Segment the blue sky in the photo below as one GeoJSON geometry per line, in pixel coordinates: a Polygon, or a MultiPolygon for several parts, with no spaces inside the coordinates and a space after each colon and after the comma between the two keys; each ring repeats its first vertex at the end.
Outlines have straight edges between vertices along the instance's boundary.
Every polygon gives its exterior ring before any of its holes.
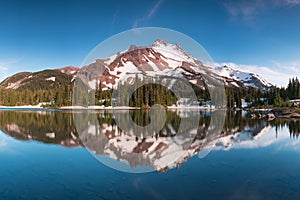
{"type": "Polygon", "coordinates": [[[190,36],[203,46],[216,63],[230,63],[233,67],[258,73],[268,80],[278,85],[285,85],[290,76],[300,76],[300,0],[277,0],[227,1],[223,0],[215,1],[183,1],[165,0],[143,1],[93,1],[89,0],[83,1],[70,0],[54,1],[30,1],[14,0],[8,1],[0,0],[0,79],[19,71],[36,71],[47,68],[56,68],[71,65],[79,66],[92,49],[101,42],[117,33],[137,27],[162,27],[176,30],[190,36]]]}

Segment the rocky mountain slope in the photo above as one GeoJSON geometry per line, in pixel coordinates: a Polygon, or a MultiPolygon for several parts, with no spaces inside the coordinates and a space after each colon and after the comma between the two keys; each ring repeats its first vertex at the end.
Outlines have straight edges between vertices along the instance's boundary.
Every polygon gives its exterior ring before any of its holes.
{"type": "Polygon", "coordinates": [[[264,90],[266,90],[272,86],[272,84],[268,82],[258,75],[259,74],[245,72],[238,70],[232,68],[226,65],[222,66],[216,67],[216,69],[219,73],[218,74],[229,79],[232,79],[236,81],[240,82],[244,84],[244,86],[253,87],[264,90]]]}
{"type": "Polygon", "coordinates": [[[226,66],[222,67],[215,67],[204,64],[188,53],[182,47],[177,44],[171,44],[165,41],[159,39],[149,46],[138,47],[132,44],[127,50],[112,56],[106,59],[99,59],[87,66],[81,68],[78,75],[92,88],[94,88],[96,81],[101,82],[103,89],[110,89],[117,86],[118,82],[121,80],[122,82],[126,81],[130,83],[138,75],[151,77],[172,78],[184,78],[192,84],[202,88],[205,86],[203,77],[209,77],[215,80],[222,80],[227,87],[245,87],[250,86],[265,90],[272,86],[257,74],[244,72],[233,69],[226,66]]]}
{"type": "Polygon", "coordinates": [[[21,72],[7,78],[0,83],[0,87],[1,86],[7,89],[11,89],[20,90],[24,89],[37,90],[41,89],[42,90],[56,89],[63,85],[70,85],[79,68],[77,67],[64,67],[64,68],[49,70],[45,70],[37,72],[21,72]]]}
{"type": "Polygon", "coordinates": [[[239,71],[226,66],[218,67],[209,66],[204,64],[185,51],[182,47],[177,44],[171,44],[163,40],[157,39],[152,45],[139,47],[131,45],[129,49],[111,56],[110,58],[99,59],[88,65],[80,68],[76,67],[67,67],[51,70],[45,70],[38,72],[21,72],[7,78],[0,83],[0,86],[9,89],[22,89],[27,88],[32,89],[44,89],[55,88],[62,84],[70,83],[77,76],[81,78],[90,88],[94,89],[97,82],[101,82],[103,91],[117,86],[119,81],[123,81],[132,82],[137,75],[153,77],[173,78],[175,77],[184,78],[194,85],[204,89],[205,83],[202,77],[210,77],[216,80],[223,81],[226,86],[231,87],[246,87],[250,86],[265,90],[272,86],[272,85],[256,74],[239,71]]]}

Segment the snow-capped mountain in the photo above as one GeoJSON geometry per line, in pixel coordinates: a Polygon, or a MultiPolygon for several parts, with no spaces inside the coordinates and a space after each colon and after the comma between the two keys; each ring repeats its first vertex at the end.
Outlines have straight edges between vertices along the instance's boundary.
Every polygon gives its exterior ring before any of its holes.
{"type": "Polygon", "coordinates": [[[203,82],[199,76],[199,72],[216,76],[210,68],[204,66],[201,62],[194,58],[186,52],[178,45],[170,44],[162,40],[157,40],[153,45],[146,47],[137,47],[131,44],[130,48],[123,52],[106,59],[101,59],[97,60],[91,64],[82,68],[77,75],[93,89],[97,80],[101,82],[103,90],[110,89],[117,86],[117,85],[120,80],[130,82],[134,79],[136,75],[143,75],[151,77],[163,76],[168,77],[185,77],[193,83],[203,85],[203,82]]]}
{"type": "Polygon", "coordinates": [[[257,74],[240,71],[227,66],[217,66],[205,64],[198,60],[186,51],[178,44],[172,44],[158,38],[152,45],[138,47],[132,44],[128,49],[106,58],[97,59],[92,63],[86,66],[80,68],[71,66],[52,70],[45,70],[37,72],[21,72],[7,78],[0,83],[1,86],[7,89],[17,89],[32,88],[32,84],[38,81],[46,83],[41,85],[58,85],[73,81],[75,77],[79,77],[85,84],[94,89],[97,83],[101,82],[103,90],[111,89],[117,86],[119,81],[132,83],[137,75],[152,77],[173,78],[183,78],[196,86],[205,89],[205,76],[214,80],[222,82],[229,87],[246,87],[250,86],[265,90],[272,86],[271,84],[266,81],[257,74]]]}
{"type": "Polygon", "coordinates": [[[229,87],[245,87],[249,86],[256,87],[260,89],[267,89],[272,85],[256,74],[244,72],[227,67],[228,66],[220,67],[210,66],[201,62],[187,52],[180,46],[177,44],[172,44],[158,38],[152,45],[139,47],[132,45],[126,50],[122,52],[105,59],[99,59],[87,66],[82,67],[77,75],[91,88],[95,88],[96,82],[101,82],[103,90],[115,88],[119,81],[126,81],[130,83],[136,75],[140,75],[152,77],[162,77],[166,78],[177,77],[184,78],[193,84],[204,89],[205,83],[203,77],[205,76],[222,82],[229,87]]]}
{"type": "Polygon", "coordinates": [[[226,64],[222,66],[218,66],[217,65],[216,70],[220,73],[218,74],[229,79],[232,79],[243,83],[245,87],[246,86],[255,87],[259,89],[266,90],[272,86],[273,85],[262,78],[257,74],[253,73],[245,72],[235,69],[234,69],[226,64]]]}

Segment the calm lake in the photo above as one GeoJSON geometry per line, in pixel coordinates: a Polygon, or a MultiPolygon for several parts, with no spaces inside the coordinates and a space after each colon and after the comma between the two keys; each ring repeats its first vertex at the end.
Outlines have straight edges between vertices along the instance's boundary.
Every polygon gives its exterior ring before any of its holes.
{"type": "Polygon", "coordinates": [[[151,117],[151,112],[141,110],[121,111],[94,111],[24,110],[0,110],[0,199],[206,199],[300,199],[300,146],[298,136],[300,132],[300,121],[276,119],[269,121],[257,118],[253,119],[242,111],[221,113],[192,110],[176,110],[163,113],[157,113],[151,117]],[[152,126],[150,122],[155,122],[156,126],[152,126]]]}

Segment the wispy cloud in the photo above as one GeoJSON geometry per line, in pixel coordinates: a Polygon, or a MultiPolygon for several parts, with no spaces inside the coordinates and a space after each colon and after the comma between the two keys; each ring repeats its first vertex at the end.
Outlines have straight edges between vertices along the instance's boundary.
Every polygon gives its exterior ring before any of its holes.
{"type": "Polygon", "coordinates": [[[0,82],[6,78],[8,68],[4,66],[1,66],[0,64],[0,82]]]}
{"type": "Polygon", "coordinates": [[[151,8],[147,16],[147,19],[151,19],[155,14],[160,7],[163,2],[163,0],[158,0],[160,1],[157,1],[155,5],[151,8]]]}
{"type": "Polygon", "coordinates": [[[120,6],[118,6],[115,11],[112,17],[112,23],[111,21],[112,26],[115,24],[119,13],[120,8],[118,7],[120,6]]]}
{"type": "Polygon", "coordinates": [[[16,64],[21,63],[19,62],[23,59],[21,58],[11,58],[9,59],[0,59],[0,81],[2,81],[2,79],[6,77],[6,76],[9,71],[9,70],[13,69],[16,64]]]}
{"type": "Polygon", "coordinates": [[[284,0],[284,2],[288,5],[294,6],[295,5],[300,5],[300,0],[284,0]]]}
{"type": "Polygon", "coordinates": [[[7,73],[8,69],[8,65],[6,63],[2,63],[0,60],[0,80],[1,82],[3,78],[4,79],[7,73]]]}
{"type": "Polygon", "coordinates": [[[291,76],[296,76],[300,77],[300,60],[291,61],[287,62],[281,62],[273,60],[272,62],[274,66],[277,66],[275,67],[283,70],[281,71],[284,71],[290,75],[291,76]]]}
{"type": "Polygon", "coordinates": [[[230,16],[232,20],[236,20],[236,19],[248,21],[252,20],[254,16],[262,10],[265,6],[265,2],[262,0],[247,1],[243,0],[244,1],[225,1],[223,2],[223,6],[230,16]]]}
{"type": "Polygon", "coordinates": [[[135,19],[133,23],[132,29],[133,28],[137,28],[139,27],[139,23],[143,21],[151,20],[153,16],[154,16],[161,6],[164,0],[158,0],[145,14],[143,17],[135,19]]]}
{"type": "Polygon", "coordinates": [[[138,27],[140,20],[141,19],[135,19],[134,24],[133,22],[132,28],[138,28],[138,27]]]}
{"type": "Polygon", "coordinates": [[[7,67],[0,65],[0,73],[4,73],[5,74],[8,69],[7,67]]]}
{"type": "Polygon", "coordinates": [[[231,19],[232,20],[236,20],[241,21],[239,20],[250,22],[255,19],[257,15],[266,11],[266,10],[281,7],[291,7],[300,5],[300,0],[254,0],[250,1],[246,0],[241,0],[237,1],[231,0],[224,0],[223,2],[222,0],[222,5],[227,13],[228,13],[231,19]]]}

